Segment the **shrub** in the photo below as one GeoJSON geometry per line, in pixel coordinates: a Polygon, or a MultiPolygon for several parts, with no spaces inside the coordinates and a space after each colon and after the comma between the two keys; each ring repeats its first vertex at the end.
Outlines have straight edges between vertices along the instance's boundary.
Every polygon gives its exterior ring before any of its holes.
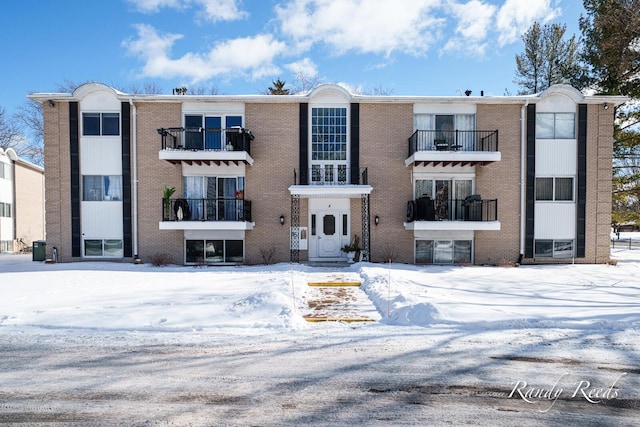
{"type": "Polygon", "coordinates": [[[273,264],[275,256],[277,249],[275,246],[271,245],[267,247],[260,248],[259,252],[264,264],[273,264]]]}
{"type": "Polygon", "coordinates": [[[165,266],[172,263],[172,256],[167,253],[157,253],[152,256],[151,257],[151,261],[152,265],[157,266],[165,266]]]}

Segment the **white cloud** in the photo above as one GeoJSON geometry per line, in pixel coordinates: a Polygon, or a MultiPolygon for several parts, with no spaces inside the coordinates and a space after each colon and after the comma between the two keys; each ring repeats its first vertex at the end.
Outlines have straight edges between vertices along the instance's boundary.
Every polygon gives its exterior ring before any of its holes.
{"type": "Polygon", "coordinates": [[[153,13],[157,12],[162,8],[168,8],[179,9],[183,7],[186,2],[182,0],[128,0],[138,11],[145,13],[153,13]]]}
{"type": "Polygon", "coordinates": [[[314,77],[318,75],[317,65],[309,58],[307,57],[284,66],[293,73],[296,74],[300,73],[308,77],[314,77]]]}
{"type": "Polygon", "coordinates": [[[465,54],[479,57],[483,57],[488,46],[486,41],[489,31],[493,25],[492,20],[496,12],[497,7],[479,0],[472,0],[464,4],[458,3],[453,3],[449,5],[449,9],[452,16],[457,22],[454,35],[445,45],[440,51],[440,53],[453,52],[461,52],[465,54]]]}
{"type": "Polygon", "coordinates": [[[502,46],[514,42],[536,21],[543,24],[548,22],[555,18],[561,14],[561,9],[556,6],[551,4],[552,0],[506,0],[504,4],[500,9],[498,13],[496,26],[499,33],[498,40],[499,45],[502,46]]]}
{"type": "Polygon", "coordinates": [[[424,54],[437,39],[444,20],[433,14],[440,4],[440,0],[413,0],[409,1],[387,0],[292,0],[282,6],[276,6],[276,12],[283,33],[293,39],[297,47],[303,51],[311,48],[314,44],[325,43],[339,55],[351,52],[382,54],[388,56],[396,51],[415,55],[424,54]]]}
{"type": "Polygon", "coordinates": [[[204,10],[204,13],[208,21],[214,22],[221,21],[230,21],[243,19],[247,17],[248,13],[240,9],[238,4],[240,0],[128,0],[140,11],[146,13],[155,13],[164,8],[179,9],[177,10],[187,9],[193,5],[204,10]]]}
{"type": "Polygon", "coordinates": [[[188,53],[179,58],[172,59],[170,55],[174,42],[183,37],[178,34],[160,34],[150,25],[137,25],[138,39],[128,40],[122,43],[129,53],[140,58],[144,62],[142,73],[144,77],[178,78],[186,78],[192,82],[205,81],[214,77],[233,77],[239,75],[245,75],[255,79],[277,73],[279,68],[273,63],[273,58],[285,51],[285,44],[276,40],[270,35],[259,35],[220,42],[204,54],[194,53],[188,53]]]}

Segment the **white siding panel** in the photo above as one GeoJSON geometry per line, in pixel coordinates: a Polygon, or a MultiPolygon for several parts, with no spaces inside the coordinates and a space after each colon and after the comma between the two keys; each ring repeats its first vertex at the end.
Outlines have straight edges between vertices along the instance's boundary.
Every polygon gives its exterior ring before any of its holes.
{"type": "Polygon", "coordinates": [[[243,163],[238,165],[224,165],[222,164],[218,166],[196,165],[183,164],[182,171],[183,176],[227,176],[231,177],[238,176],[245,176],[245,164],[243,163]]]}
{"type": "Polygon", "coordinates": [[[244,115],[245,109],[244,103],[218,102],[184,102],[182,105],[182,114],[191,114],[230,115],[244,115]]]}
{"type": "Polygon", "coordinates": [[[535,239],[575,239],[576,229],[576,207],[575,203],[560,203],[546,202],[544,203],[536,203],[535,208],[535,229],[534,231],[535,239]]]}
{"type": "Polygon", "coordinates": [[[554,94],[546,97],[536,104],[536,112],[552,112],[556,113],[563,112],[576,112],[576,103],[572,100],[570,96],[562,94],[554,94]]]}
{"type": "Polygon", "coordinates": [[[120,137],[108,137],[100,136],[98,137],[82,137],[81,142],[81,175],[122,175],[122,151],[120,137]]]}
{"type": "Polygon", "coordinates": [[[106,90],[97,90],[88,94],[85,98],[80,101],[80,108],[81,112],[121,112],[121,103],[115,95],[114,91],[104,89],[106,90]]]}
{"type": "Polygon", "coordinates": [[[536,161],[535,170],[536,176],[542,177],[565,176],[574,176],[576,173],[577,151],[577,145],[576,140],[536,140],[536,161]]]}
{"type": "Polygon", "coordinates": [[[468,103],[460,104],[441,104],[414,104],[414,114],[475,114],[477,109],[477,105],[468,103]]]}
{"type": "Polygon", "coordinates": [[[100,238],[101,239],[123,239],[123,216],[122,211],[123,209],[122,202],[82,202],[81,207],[81,228],[84,239],[100,238]]]}

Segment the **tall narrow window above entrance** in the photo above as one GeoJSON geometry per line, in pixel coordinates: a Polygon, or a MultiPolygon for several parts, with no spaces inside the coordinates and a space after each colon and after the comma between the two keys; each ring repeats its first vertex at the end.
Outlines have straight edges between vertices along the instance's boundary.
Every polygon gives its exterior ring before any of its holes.
{"type": "Polygon", "coordinates": [[[347,157],[348,147],[348,127],[347,108],[337,107],[316,107],[311,109],[311,181],[315,184],[345,184],[347,180],[348,161],[347,157]]]}

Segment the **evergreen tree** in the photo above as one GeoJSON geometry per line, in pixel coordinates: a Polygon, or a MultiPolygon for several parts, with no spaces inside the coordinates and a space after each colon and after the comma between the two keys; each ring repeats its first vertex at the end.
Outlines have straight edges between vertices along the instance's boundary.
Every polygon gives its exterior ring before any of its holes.
{"type": "Polygon", "coordinates": [[[268,88],[268,93],[274,95],[287,95],[291,94],[289,89],[285,89],[285,82],[280,80],[281,79],[277,79],[277,80],[272,82],[273,86],[268,88]]]}
{"type": "Polygon", "coordinates": [[[614,161],[612,213],[612,223],[617,224],[633,222],[640,225],[640,2],[636,0],[584,0],[584,5],[587,15],[580,18],[580,27],[583,34],[582,60],[586,66],[586,72],[581,78],[595,93],[613,95],[627,95],[631,101],[616,112],[616,124],[614,128],[614,161]]]}
{"type": "Polygon", "coordinates": [[[578,69],[578,53],[577,44],[573,35],[569,40],[564,40],[567,25],[554,24],[541,26],[536,21],[522,37],[525,49],[523,53],[516,55],[516,77],[514,82],[520,86],[519,94],[539,93],[552,85],[561,83],[574,84],[574,77],[578,69]]]}

